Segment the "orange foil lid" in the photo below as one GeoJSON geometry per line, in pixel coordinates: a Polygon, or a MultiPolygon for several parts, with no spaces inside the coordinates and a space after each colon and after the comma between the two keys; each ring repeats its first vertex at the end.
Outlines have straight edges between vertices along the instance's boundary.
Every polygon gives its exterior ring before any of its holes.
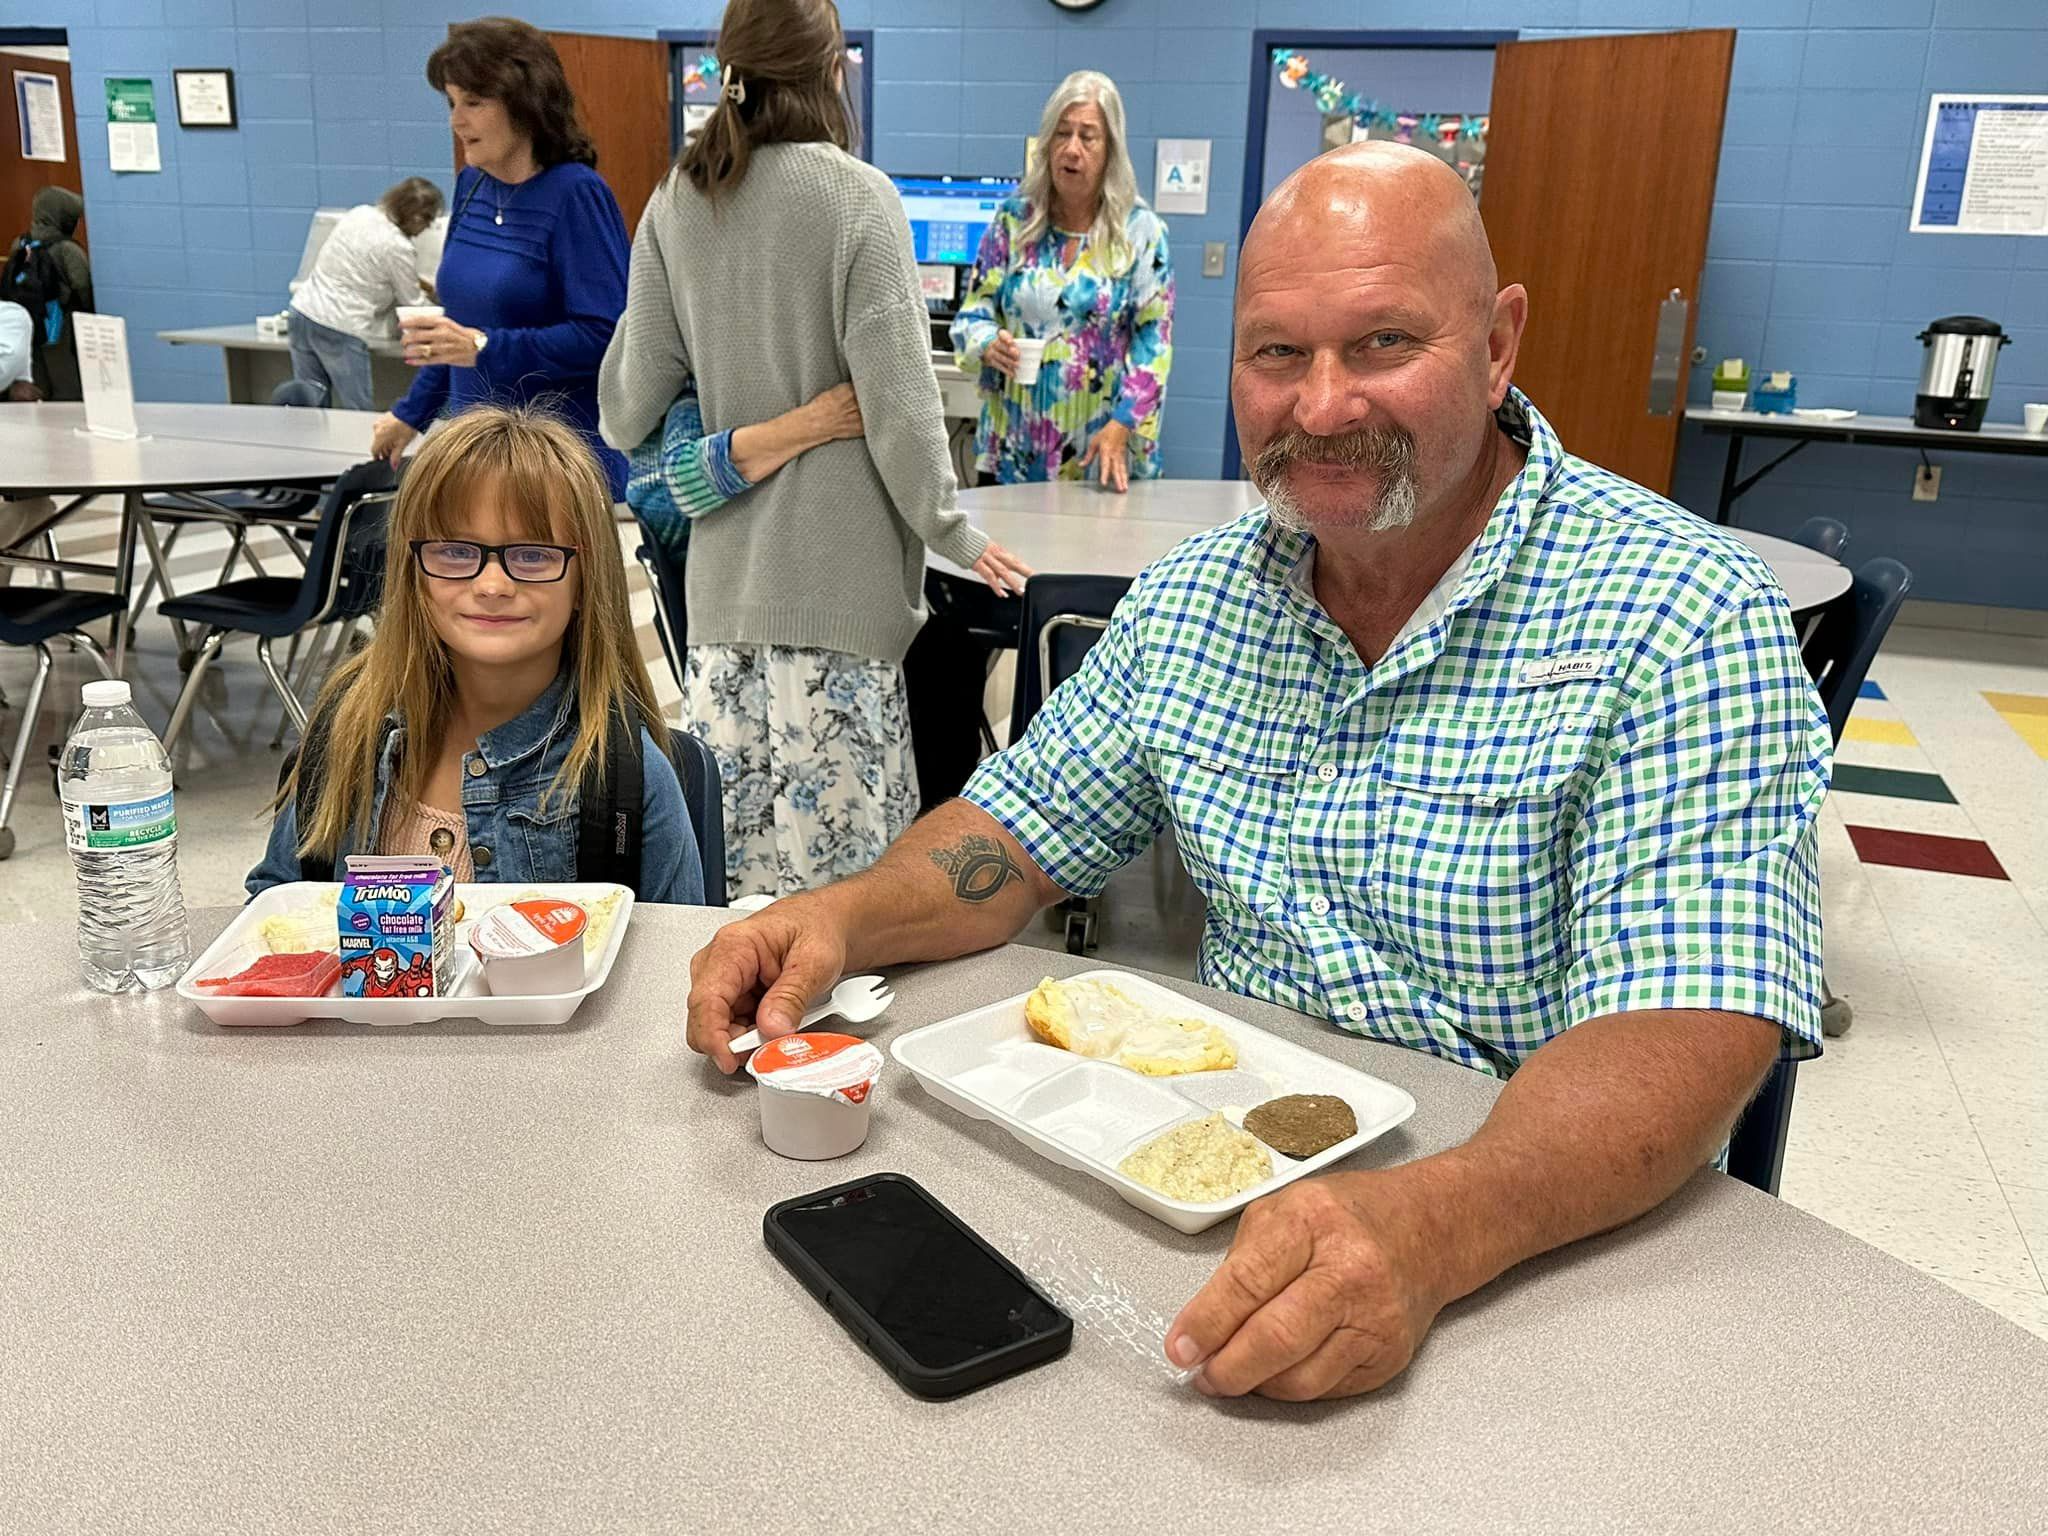
{"type": "Polygon", "coordinates": [[[828,1032],[797,1033],[765,1042],[748,1060],[748,1069],[759,1081],[777,1088],[839,1097],[851,1104],[863,1103],[879,1077],[883,1062],[880,1050],[871,1043],[846,1035],[828,1032]]]}
{"type": "Polygon", "coordinates": [[[517,956],[544,953],[578,941],[587,926],[587,913],[577,903],[555,899],[528,899],[493,908],[479,916],[471,941],[480,952],[498,956],[517,956]]]}

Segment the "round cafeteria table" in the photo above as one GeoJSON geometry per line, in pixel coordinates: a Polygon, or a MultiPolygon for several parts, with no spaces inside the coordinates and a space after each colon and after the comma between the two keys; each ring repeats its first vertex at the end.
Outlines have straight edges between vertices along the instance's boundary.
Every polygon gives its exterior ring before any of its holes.
{"type": "MultiPolygon", "coordinates": [[[[958,503],[981,528],[1036,570],[1066,574],[1096,574],[1133,577],[1185,538],[1243,514],[1263,500],[1247,481],[1156,480],[1135,483],[1121,496],[1088,482],[1064,481],[961,489],[958,503]]],[[[1845,567],[1816,551],[1790,541],[1740,529],[1727,529],[1766,559],[1778,577],[1796,614],[1819,608],[1848,590],[1852,577],[1845,567]]],[[[931,556],[930,565],[951,575],[965,574],[949,562],[931,556]]]]}
{"type": "MultiPolygon", "coordinates": [[[[104,494],[122,495],[123,511],[118,553],[113,567],[60,561],[60,569],[76,574],[111,575],[126,612],[138,534],[160,571],[165,567],[154,525],[143,513],[143,495],[153,492],[323,483],[367,458],[375,413],[252,405],[141,403],[135,407],[139,437],[128,441],[84,433],[84,407],[77,404],[0,405],[0,493],[25,497],[80,498],[104,494]]],[[[115,667],[120,668],[128,636],[123,622],[115,641],[115,667]]]]}
{"type": "MultiPolygon", "coordinates": [[[[1187,1238],[926,1095],[892,1062],[865,1148],[832,1164],[785,1162],[759,1144],[750,1083],[721,1080],[680,1041],[687,957],[727,914],[642,907],[609,982],[564,1029],[216,1029],[172,995],[103,1000],[80,990],[71,929],[42,923],[0,930],[0,1137],[0,1529],[724,1531],[1332,1531],[1471,1532],[2039,1530],[2048,1522],[2048,1344],[1871,1247],[1710,1170],[1642,1222],[1530,1264],[1446,1312],[1405,1376],[1375,1395],[1339,1404],[1212,1403],[1085,1325],[1069,1357],[945,1405],[912,1399],[783,1271],[761,1242],[761,1214],[774,1201],[884,1169],[911,1174],[1002,1249],[1058,1239],[1164,1317],[1212,1271],[1234,1226],[1187,1238]]],[[[1221,1006],[1408,1088],[1418,1113],[1346,1166],[1403,1161],[1462,1140],[1486,1113],[1494,1082],[1433,1058],[1356,1040],[1282,1010],[1229,997],[1221,1006]]],[[[901,973],[879,1040],[1085,967],[1067,956],[1016,948],[901,973]]],[[[194,913],[202,943],[229,914],[194,913]]]]}

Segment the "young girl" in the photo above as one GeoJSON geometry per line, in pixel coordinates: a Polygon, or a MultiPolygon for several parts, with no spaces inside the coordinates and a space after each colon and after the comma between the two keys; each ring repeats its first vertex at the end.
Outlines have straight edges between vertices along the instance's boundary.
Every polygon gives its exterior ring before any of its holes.
{"type": "Polygon", "coordinates": [[[383,607],[370,645],[339,669],[320,697],[300,758],[281,789],[268,850],[246,881],[250,894],[302,876],[302,859],[342,871],[348,852],[432,855],[464,881],[557,881],[577,879],[580,786],[601,782],[615,755],[638,748],[642,783],[638,899],[701,904],[703,872],[650,680],[635,644],[611,495],[587,446],[571,428],[535,410],[478,407],[443,425],[411,460],[390,518],[383,607]]]}

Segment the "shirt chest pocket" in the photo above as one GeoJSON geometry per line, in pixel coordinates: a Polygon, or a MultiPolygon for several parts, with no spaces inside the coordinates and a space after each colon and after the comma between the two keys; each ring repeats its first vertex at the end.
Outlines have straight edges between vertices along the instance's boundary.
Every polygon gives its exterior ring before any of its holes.
{"type": "Polygon", "coordinates": [[[1306,756],[1305,733],[1288,720],[1272,718],[1271,697],[1261,702],[1212,696],[1199,711],[1190,710],[1187,690],[1181,686],[1168,698],[1139,701],[1135,711],[1142,750],[1172,820],[1184,864],[1209,902],[1260,912],[1283,902],[1287,851],[1306,756]]]}
{"type": "Polygon", "coordinates": [[[1373,851],[1366,871],[1371,912],[1383,940],[1435,978],[1460,986],[1514,987],[1551,975],[1570,963],[1570,847],[1583,801],[1598,721],[1589,715],[1547,715],[1535,718],[1485,719],[1434,716],[1401,723],[1388,735],[1381,758],[1372,814],[1373,851]]]}
{"type": "MultiPolygon", "coordinates": [[[[519,877],[537,881],[573,881],[577,879],[578,816],[574,797],[558,793],[542,809],[539,784],[505,809],[506,842],[525,858],[526,870],[519,877]]],[[[501,878],[512,878],[509,873],[501,873],[501,878]]]]}

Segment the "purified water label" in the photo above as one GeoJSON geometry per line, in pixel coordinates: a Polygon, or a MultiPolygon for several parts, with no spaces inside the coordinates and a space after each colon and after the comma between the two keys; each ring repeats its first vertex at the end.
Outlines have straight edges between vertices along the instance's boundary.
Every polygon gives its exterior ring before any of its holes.
{"type": "Polygon", "coordinates": [[[172,838],[177,831],[171,790],[145,798],[116,804],[63,802],[67,847],[73,851],[127,850],[152,845],[172,838]]]}

